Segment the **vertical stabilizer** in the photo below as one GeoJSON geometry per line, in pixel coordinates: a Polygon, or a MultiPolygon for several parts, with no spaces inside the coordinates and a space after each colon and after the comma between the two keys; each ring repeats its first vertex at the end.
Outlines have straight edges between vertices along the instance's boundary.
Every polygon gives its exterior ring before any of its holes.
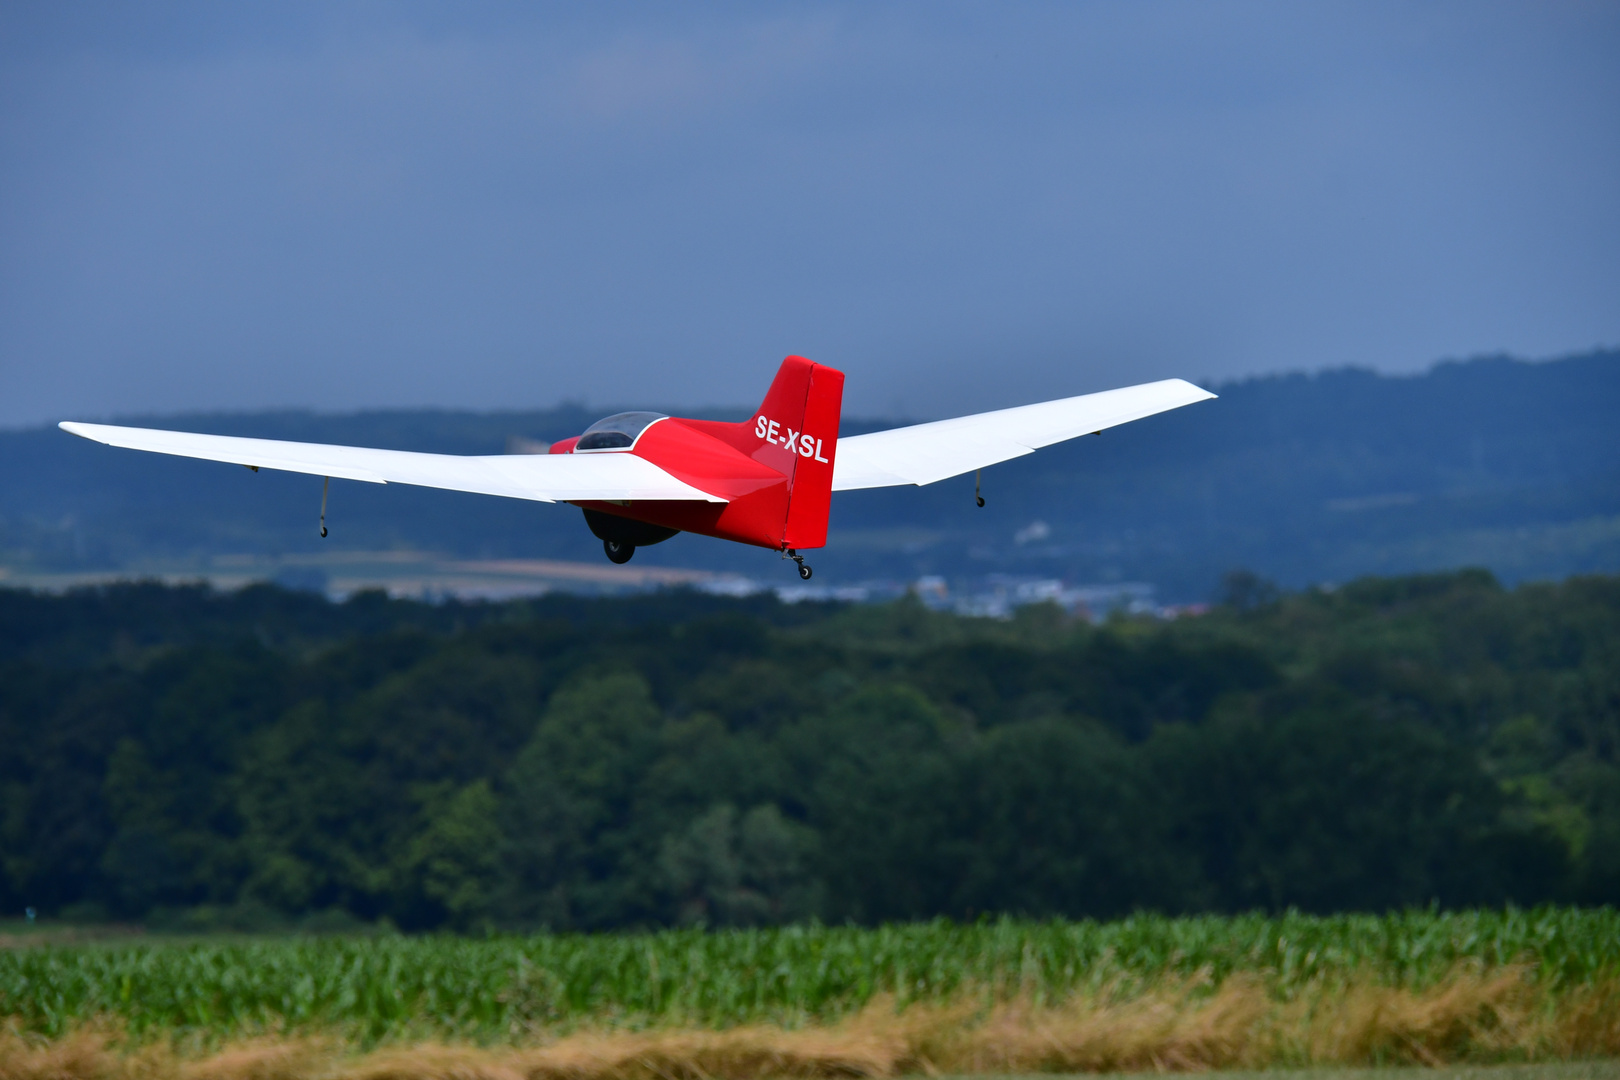
{"type": "Polygon", "coordinates": [[[759,444],[752,457],[789,477],[789,500],[782,542],[784,547],[809,549],[825,546],[844,377],[842,372],[795,355],[785,359],[753,421],[753,433],[759,444]]]}

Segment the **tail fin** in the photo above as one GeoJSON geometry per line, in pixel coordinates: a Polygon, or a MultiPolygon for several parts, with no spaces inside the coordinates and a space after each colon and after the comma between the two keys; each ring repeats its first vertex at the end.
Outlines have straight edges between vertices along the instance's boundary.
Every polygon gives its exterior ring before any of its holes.
{"type": "Polygon", "coordinates": [[[844,373],[795,355],[785,359],[753,421],[753,433],[761,444],[753,457],[789,477],[789,500],[782,545],[791,548],[819,548],[826,544],[832,479],[844,381],[844,373]]]}

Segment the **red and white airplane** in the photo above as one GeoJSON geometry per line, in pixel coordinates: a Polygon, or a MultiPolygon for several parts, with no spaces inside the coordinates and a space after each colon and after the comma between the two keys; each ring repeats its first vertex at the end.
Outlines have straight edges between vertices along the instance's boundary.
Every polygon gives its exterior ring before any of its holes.
{"type": "MultiPolygon", "coordinates": [[[[783,362],[762,404],[750,420],[738,423],[679,418],[646,411],[607,416],[576,437],[556,442],[545,455],[458,456],[221,436],[71,422],[61,422],[61,429],[108,445],[291,472],[384,484],[398,483],[580,506],[611,562],[625,563],[639,546],[655,544],[685,531],[777,550],[796,562],[802,579],[812,575],[800,552],[826,545],[831,492],[902,485],[926,485],[1030,453],[1039,448],[1216,396],[1182,380],[1174,379],[839,439],[844,373],[792,355],[783,362]]],[[[326,489],[322,489],[321,536],[325,536],[326,489]]]]}

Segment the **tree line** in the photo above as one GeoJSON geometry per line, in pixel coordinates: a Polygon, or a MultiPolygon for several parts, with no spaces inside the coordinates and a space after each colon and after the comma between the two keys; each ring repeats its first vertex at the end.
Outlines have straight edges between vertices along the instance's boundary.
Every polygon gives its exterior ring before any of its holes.
{"type": "Polygon", "coordinates": [[[1002,622],[934,613],[913,599],[885,605],[784,604],[675,591],[642,597],[428,605],[365,594],[340,604],[267,586],[227,594],[138,583],[51,596],[0,590],[0,908],[82,919],[386,919],[405,929],[549,926],[558,929],[976,917],[986,913],[1107,917],[1141,909],[1174,912],[1299,908],[1319,912],[1544,901],[1620,903],[1620,578],[1589,577],[1506,590],[1484,572],[1466,571],[1283,594],[1238,576],[1210,614],[1168,622],[1117,618],[1097,627],[1039,605],[1002,622]]]}

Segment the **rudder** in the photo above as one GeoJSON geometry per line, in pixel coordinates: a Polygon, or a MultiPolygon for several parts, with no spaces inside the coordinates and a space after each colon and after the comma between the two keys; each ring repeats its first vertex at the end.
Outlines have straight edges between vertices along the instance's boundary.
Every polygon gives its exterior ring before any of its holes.
{"type": "Polygon", "coordinates": [[[754,434],[763,444],[753,456],[788,477],[789,500],[781,545],[799,550],[825,546],[844,377],[842,372],[799,356],[786,357],[754,418],[754,434]]]}

